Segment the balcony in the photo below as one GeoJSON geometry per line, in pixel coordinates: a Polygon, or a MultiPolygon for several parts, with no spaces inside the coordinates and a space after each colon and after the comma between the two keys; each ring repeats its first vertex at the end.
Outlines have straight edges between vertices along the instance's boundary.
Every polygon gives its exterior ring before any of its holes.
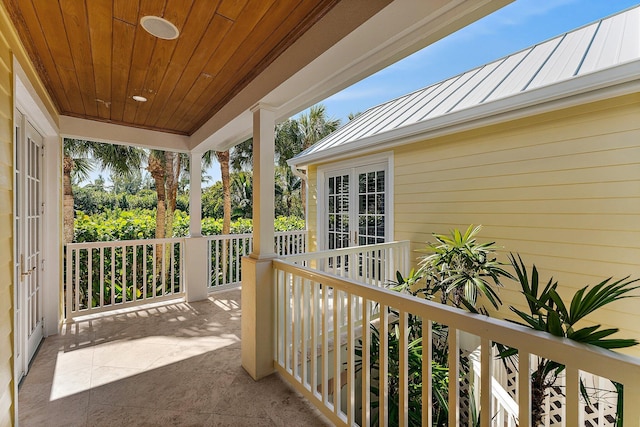
{"type": "Polygon", "coordinates": [[[566,366],[544,401],[544,425],[615,425],[617,396],[613,381],[622,386],[625,425],[634,425],[640,413],[640,360],[535,332],[526,328],[418,299],[384,288],[397,270],[407,270],[410,258],[408,241],[306,253],[306,232],[277,233],[274,246],[281,258],[272,261],[273,324],[268,335],[270,359],[276,373],[256,382],[242,369],[240,290],[240,258],[249,252],[252,242],[248,235],[208,237],[208,300],[185,303],[182,270],[182,239],[68,245],[67,271],[71,292],[70,318],[61,335],[46,339],[20,392],[20,423],[30,425],[53,419],[61,425],[170,425],[396,425],[434,425],[436,417],[434,406],[422,403],[418,409],[410,401],[431,402],[443,389],[424,379],[416,392],[414,378],[435,378],[435,354],[429,344],[419,367],[412,358],[417,340],[431,343],[439,340],[448,353],[444,396],[450,409],[445,417],[448,425],[467,425],[474,417],[486,426],[503,427],[534,425],[529,420],[533,398],[530,375],[543,357],[566,366]],[[518,358],[504,363],[496,354],[494,342],[518,349],[518,358]],[[129,291],[112,296],[105,285],[114,278],[128,284],[129,291]],[[597,405],[585,403],[580,383],[599,391],[597,405]],[[420,337],[408,337],[408,322],[417,320],[422,325],[420,337]],[[74,259],[82,259],[84,250],[85,276],[80,275],[74,259]],[[106,264],[118,267],[104,268],[106,256],[123,262],[106,264]],[[156,253],[164,253],[161,264],[154,263],[156,253]]]}

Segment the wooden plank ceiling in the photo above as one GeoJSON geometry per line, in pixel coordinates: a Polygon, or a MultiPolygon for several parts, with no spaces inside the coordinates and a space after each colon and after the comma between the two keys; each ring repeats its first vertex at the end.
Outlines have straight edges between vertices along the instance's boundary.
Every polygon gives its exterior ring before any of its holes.
{"type": "Polygon", "coordinates": [[[65,115],[187,135],[194,132],[258,75],[279,55],[334,6],[338,0],[52,0],[3,0],[38,72],[61,114],[65,115]],[[160,16],[173,23],[181,32],[176,40],[157,39],[140,27],[140,18],[149,15],[160,16]],[[133,95],[143,95],[149,102],[142,103],[132,100],[133,95]]]}

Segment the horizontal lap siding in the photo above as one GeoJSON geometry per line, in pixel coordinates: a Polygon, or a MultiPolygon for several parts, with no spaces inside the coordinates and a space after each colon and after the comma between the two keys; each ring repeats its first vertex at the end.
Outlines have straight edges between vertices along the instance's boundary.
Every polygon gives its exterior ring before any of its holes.
{"type": "Polygon", "coordinates": [[[13,216],[12,212],[13,200],[12,192],[13,172],[13,133],[12,68],[12,53],[7,41],[8,37],[4,9],[0,6],[0,74],[0,426],[11,425],[13,420],[14,385],[13,380],[13,336],[12,332],[13,318],[12,302],[13,298],[12,284],[13,260],[13,216]]]}
{"type": "MultiPolygon", "coordinates": [[[[607,277],[640,276],[640,96],[636,94],[502,125],[409,145],[395,150],[395,240],[411,240],[413,250],[423,247],[426,241],[433,241],[431,232],[445,233],[452,228],[465,228],[470,224],[483,224],[480,241],[496,241],[503,249],[503,260],[508,252],[518,252],[529,266],[535,262],[545,282],[551,275],[558,280],[564,294],[569,295],[585,285],[595,284],[607,277]]],[[[590,318],[597,323],[620,328],[624,336],[640,339],[640,299],[628,299],[590,318]]],[[[524,301],[514,285],[510,285],[500,293],[505,305],[521,305],[524,301]]],[[[633,354],[640,355],[640,350],[633,350],[633,354]]]]}
{"type": "Polygon", "coordinates": [[[306,227],[309,232],[309,251],[316,251],[318,247],[317,228],[317,211],[318,213],[317,204],[317,167],[311,166],[308,171],[308,188],[307,195],[308,201],[307,222],[306,227]]]}

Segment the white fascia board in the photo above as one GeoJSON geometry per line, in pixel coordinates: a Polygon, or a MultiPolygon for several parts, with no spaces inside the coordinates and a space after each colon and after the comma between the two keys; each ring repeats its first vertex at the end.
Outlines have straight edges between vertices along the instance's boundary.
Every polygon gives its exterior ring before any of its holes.
{"type": "Polygon", "coordinates": [[[282,121],[393,63],[475,21],[509,3],[514,0],[395,0],[339,40],[326,40],[331,34],[352,27],[351,18],[364,5],[354,1],[340,3],[322,20],[307,32],[223,108],[191,136],[190,148],[205,151],[209,149],[224,150],[246,139],[252,132],[252,119],[245,114],[248,107],[260,101],[275,107],[276,121],[282,121]],[[292,64],[299,67],[292,71],[292,64]],[[264,87],[273,88],[265,92],[264,87]]]}
{"type": "Polygon", "coordinates": [[[88,140],[123,145],[136,146],[151,149],[167,150],[177,152],[185,152],[189,151],[189,137],[180,135],[132,127],[109,123],[90,120],[67,116],[60,116],[59,120],[60,124],[60,133],[62,137],[88,140]]]}
{"type": "Polygon", "coordinates": [[[640,92],[640,59],[619,66],[568,80],[476,106],[366,138],[302,157],[289,159],[288,163],[291,167],[302,168],[312,164],[342,159],[357,154],[363,154],[484,127],[544,113],[628,94],[640,92]]]}

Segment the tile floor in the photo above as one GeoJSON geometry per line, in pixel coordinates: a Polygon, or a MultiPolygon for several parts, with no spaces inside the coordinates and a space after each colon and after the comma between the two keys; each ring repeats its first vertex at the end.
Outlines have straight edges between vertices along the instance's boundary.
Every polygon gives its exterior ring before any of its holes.
{"type": "Polygon", "coordinates": [[[240,362],[240,290],[233,290],[216,294],[208,300],[189,304],[180,302],[95,318],[86,318],[66,327],[62,334],[45,339],[19,392],[19,424],[24,427],[33,426],[317,426],[328,425],[325,418],[275,374],[255,383],[242,368],[240,362]]]}

